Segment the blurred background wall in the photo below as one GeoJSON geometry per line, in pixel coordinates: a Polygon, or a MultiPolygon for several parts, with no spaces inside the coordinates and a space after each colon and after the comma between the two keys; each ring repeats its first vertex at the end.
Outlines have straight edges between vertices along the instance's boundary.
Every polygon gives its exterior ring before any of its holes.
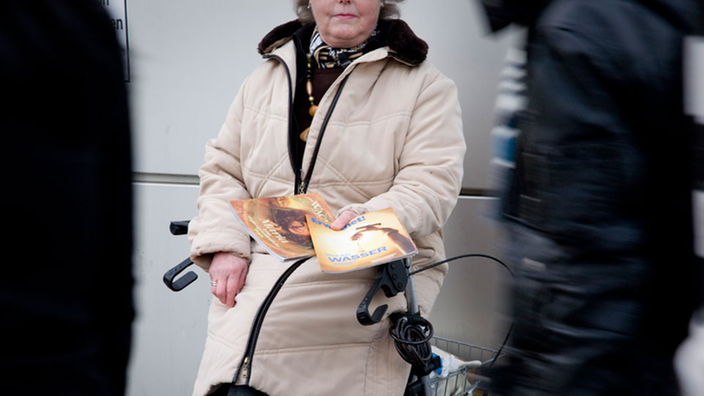
{"type": "MultiPolygon", "coordinates": [[[[211,296],[207,274],[196,268],[200,279],[179,294],[169,291],[161,281],[164,272],[188,256],[189,246],[185,236],[173,237],[168,232],[169,221],[189,219],[195,215],[198,190],[197,171],[203,159],[205,141],[216,136],[229,106],[244,79],[262,60],[255,49],[260,39],[274,27],[295,18],[291,0],[236,1],[232,0],[152,0],[146,1],[110,0],[111,7],[126,4],[122,21],[129,48],[129,87],[133,117],[136,224],[135,270],[137,315],[129,377],[129,396],[190,395],[206,336],[206,316],[211,296]]],[[[490,133],[499,72],[507,49],[517,38],[517,31],[498,37],[486,37],[486,27],[478,6],[471,0],[408,0],[401,6],[402,18],[430,45],[429,60],[457,83],[462,108],[467,150],[462,196],[445,230],[448,257],[468,253],[496,254],[497,230],[486,218],[486,206],[494,200],[487,197],[491,151],[490,133]]],[[[496,348],[505,335],[506,327],[499,313],[505,298],[501,283],[507,272],[495,263],[482,259],[464,259],[454,263],[430,319],[438,335],[459,341],[496,348]]]]}

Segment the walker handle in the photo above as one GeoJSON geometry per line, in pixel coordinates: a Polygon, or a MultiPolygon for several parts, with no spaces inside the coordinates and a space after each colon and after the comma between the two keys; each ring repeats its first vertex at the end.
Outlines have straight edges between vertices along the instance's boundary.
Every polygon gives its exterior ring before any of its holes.
{"type": "Polygon", "coordinates": [[[183,276],[178,279],[174,280],[175,277],[189,266],[193,264],[189,257],[177,265],[166,272],[163,277],[163,281],[168,288],[175,292],[180,291],[195,281],[198,277],[196,273],[192,271],[190,271],[183,276]]]}
{"type": "MultiPolygon", "coordinates": [[[[186,269],[188,267],[193,264],[189,257],[166,272],[163,277],[163,281],[170,290],[177,292],[182,290],[193,282],[198,278],[197,274],[191,271],[178,279],[174,280],[176,276],[186,269]]],[[[188,229],[189,221],[174,221],[170,222],[170,226],[169,228],[172,235],[183,235],[187,233],[188,229]]]]}

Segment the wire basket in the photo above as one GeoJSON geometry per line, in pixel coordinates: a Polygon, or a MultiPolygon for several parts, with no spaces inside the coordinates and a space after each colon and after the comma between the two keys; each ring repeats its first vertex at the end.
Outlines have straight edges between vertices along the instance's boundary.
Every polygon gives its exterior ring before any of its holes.
{"type": "MultiPolygon", "coordinates": [[[[430,379],[430,386],[433,396],[488,396],[488,392],[478,389],[480,380],[474,375],[478,369],[470,369],[464,367],[451,372],[445,377],[435,376],[430,379]]],[[[497,352],[496,350],[458,341],[440,337],[432,337],[431,344],[465,361],[479,360],[484,365],[493,360],[497,352]]]]}

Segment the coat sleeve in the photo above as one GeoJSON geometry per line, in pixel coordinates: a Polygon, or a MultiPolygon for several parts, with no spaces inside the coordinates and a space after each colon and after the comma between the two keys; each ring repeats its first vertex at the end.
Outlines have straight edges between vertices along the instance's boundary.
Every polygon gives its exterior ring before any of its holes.
{"type": "Polygon", "coordinates": [[[461,186],[463,171],[463,160],[466,148],[462,127],[461,112],[455,85],[450,79],[438,73],[421,91],[416,101],[399,162],[399,170],[389,191],[379,195],[362,204],[354,204],[343,207],[340,211],[351,210],[360,214],[392,207],[413,239],[423,237],[438,230],[445,224],[457,201],[461,186]]]}
{"type": "Polygon", "coordinates": [[[251,198],[243,179],[240,158],[240,137],[246,87],[246,80],[229,110],[217,138],[207,142],[205,152],[205,161],[199,170],[200,184],[200,194],[197,202],[199,211],[197,216],[190,221],[188,236],[191,243],[191,259],[203,269],[208,270],[213,254],[219,252],[228,252],[244,258],[249,261],[250,253],[250,237],[234,216],[230,208],[229,201],[251,198]]]}

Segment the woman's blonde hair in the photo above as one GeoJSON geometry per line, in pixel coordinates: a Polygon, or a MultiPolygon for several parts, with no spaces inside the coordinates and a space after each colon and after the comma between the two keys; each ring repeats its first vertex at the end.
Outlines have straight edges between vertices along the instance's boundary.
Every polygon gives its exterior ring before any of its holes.
{"type": "MultiPolygon", "coordinates": [[[[294,11],[297,13],[299,21],[304,24],[313,23],[314,19],[312,12],[308,7],[310,0],[294,0],[294,11]]],[[[402,2],[405,0],[381,0],[385,7],[380,7],[379,19],[389,19],[400,16],[400,11],[397,4],[402,2]]]]}

